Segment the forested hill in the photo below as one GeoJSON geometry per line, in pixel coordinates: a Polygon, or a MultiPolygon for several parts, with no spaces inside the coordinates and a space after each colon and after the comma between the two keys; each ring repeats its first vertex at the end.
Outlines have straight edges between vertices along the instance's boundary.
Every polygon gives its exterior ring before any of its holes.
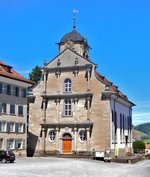
{"type": "Polygon", "coordinates": [[[146,123],[145,123],[134,126],[134,130],[135,129],[142,132],[146,134],[150,134],[150,122],[146,123]]]}

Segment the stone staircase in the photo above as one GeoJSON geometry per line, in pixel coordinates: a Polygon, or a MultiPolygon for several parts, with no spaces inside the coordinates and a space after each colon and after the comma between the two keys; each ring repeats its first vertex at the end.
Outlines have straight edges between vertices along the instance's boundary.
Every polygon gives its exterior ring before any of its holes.
{"type": "Polygon", "coordinates": [[[50,156],[61,158],[83,158],[90,159],[94,159],[94,157],[92,153],[91,152],[79,151],[80,152],[72,153],[63,153],[49,154],[43,155],[47,157],[50,156]]]}

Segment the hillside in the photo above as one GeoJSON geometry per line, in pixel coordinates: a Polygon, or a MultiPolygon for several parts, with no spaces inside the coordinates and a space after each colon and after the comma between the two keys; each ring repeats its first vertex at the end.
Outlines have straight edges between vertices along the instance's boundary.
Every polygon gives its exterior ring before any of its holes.
{"type": "Polygon", "coordinates": [[[144,133],[148,135],[149,133],[150,135],[150,123],[148,122],[149,123],[145,123],[134,126],[134,129],[144,133]]]}
{"type": "Polygon", "coordinates": [[[150,123],[144,123],[142,124],[138,124],[140,125],[133,126],[132,132],[132,136],[134,140],[141,140],[145,142],[146,144],[149,143],[150,143],[150,123]]]}
{"type": "Polygon", "coordinates": [[[143,136],[144,138],[147,134],[144,133],[134,129],[133,127],[132,132],[132,138],[135,140],[141,140],[143,136]]]}

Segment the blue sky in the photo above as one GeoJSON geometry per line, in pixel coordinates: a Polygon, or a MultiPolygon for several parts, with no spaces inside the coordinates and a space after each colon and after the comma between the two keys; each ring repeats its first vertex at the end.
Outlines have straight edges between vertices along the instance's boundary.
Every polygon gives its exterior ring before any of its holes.
{"type": "Polygon", "coordinates": [[[150,96],[149,92],[150,84],[150,2],[149,0],[91,0],[40,0],[0,0],[0,59],[8,64],[13,66],[16,71],[28,78],[28,74],[36,65],[43,66],[43,61],[45,57],[48,62],[58,54],[58,47],[55,43],[60,41],[63,35],[71,31],[73,26],[73,10],[74,8],[78,9],[77,19],[76,24],[78,32],[88,39],[88,42],[91,47],[90,54],[91,60],[98,65],[98,71],[119,87],[122,92],[127,95],[129,99],[138,106],[133,107],[133,123],[134,125],[145,122],[150,122],[150,96]]]}

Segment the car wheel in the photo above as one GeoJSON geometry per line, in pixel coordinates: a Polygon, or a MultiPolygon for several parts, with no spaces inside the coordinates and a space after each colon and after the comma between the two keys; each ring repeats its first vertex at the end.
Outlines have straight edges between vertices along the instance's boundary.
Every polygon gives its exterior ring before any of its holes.
{"type": "Polygon", "coordinates": [[[10,163],[14,163],[14,161],[10,161],[10,163]]]}
{"type": "Polygon", "coordinates": [[[2,163],[6,163],[6,159],[2,159],[2,163]]]}

